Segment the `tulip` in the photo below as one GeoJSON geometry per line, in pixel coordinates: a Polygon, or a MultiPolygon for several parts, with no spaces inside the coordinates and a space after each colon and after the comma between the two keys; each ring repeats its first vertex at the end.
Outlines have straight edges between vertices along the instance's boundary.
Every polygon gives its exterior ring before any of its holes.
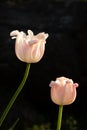
{"type": "Polygon", "coordinates": [[[23,32],[22,31],[20,32],[17,30],[14,31],[13,30],[10,34],[10,37],[11,35],[12,39],[16,39],[15,48],[15,52],[18,59],[24,62],[29,63],[35,63],[40,61],[44,54],[45,48],[46,39],[47,39],[48,36],[49,35],[43,32],[36,35],[35,36],[31,30],[28,30],[28,35],[27,35],[23,32]]]}
{"type": "Polygon", "coordinates": [[[75,101],[76,97],[76,88],[78,87],[78,83],[73,83],[73,80],[68,78],[62,77],[58,78],[56,78],[56,81],[51,81],[50,85],[49,85],[51,88],[51,98],[54,103],[58,105],[67,105],[71,104],[75,101]]]}

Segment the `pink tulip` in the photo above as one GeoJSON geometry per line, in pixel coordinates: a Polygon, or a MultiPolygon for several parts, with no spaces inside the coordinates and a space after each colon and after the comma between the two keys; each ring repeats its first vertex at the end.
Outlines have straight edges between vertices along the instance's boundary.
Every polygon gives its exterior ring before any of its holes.
{"type": "Polygon", "coordinates": [[[75,101],[76,97],[76,88],[78,87],[78,83],[73,83],[72,79],[67,78],[63,77],[59,77],[61,78],[56,78],[56,81],[51,81],[50,85],[49,85],[51,88],[51,98],[54,103],[58,105],[67,105],[71,104],[75,101]]]}
{"type": "Polygon", "coordinates": [[[44,54],[45,48],[46,38],[47,40],[48,34],[46,34],[43,32],[36,35],[35,36],[31,30],[28,30],[28,35],[27,35],[23,32],[22,31],[20,32],[17,30],[14,31],[13,30],[10,34],[11,37],[12,35],[12,39],[16,38],[15,48],[15,52],[18,59],[24,62],[29,63],[35,63],[39,61],[40,61],[44,54]]]}

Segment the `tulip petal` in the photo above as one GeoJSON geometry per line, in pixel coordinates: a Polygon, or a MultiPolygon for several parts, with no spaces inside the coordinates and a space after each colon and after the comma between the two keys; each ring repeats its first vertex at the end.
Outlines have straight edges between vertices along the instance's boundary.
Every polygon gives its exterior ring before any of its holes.
{"type": "Polygon", "coordinates": [[[41,33],[40,33],[36,35],[34,35],[34,33],[30,30],[26,31],[28,32],[28,35],[27,35],[22,31],[20,32],[17,30],[13,31],[10,33],[10,35],[12,38],[12,39],[16,38],[15,47],[15,52],[18,59],[24,62],[29,63],[35,63],[40,61],[43,56],[45,51],[45,47],[46,39],[48,36],[48,34],[43,33],[45,32],[41,33]]]}

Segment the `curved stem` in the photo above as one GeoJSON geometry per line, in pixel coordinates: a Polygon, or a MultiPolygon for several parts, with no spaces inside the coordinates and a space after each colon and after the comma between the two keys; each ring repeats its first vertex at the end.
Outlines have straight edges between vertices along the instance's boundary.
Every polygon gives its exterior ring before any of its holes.
{"type": "Polygon", "coordinates": [[[61,104],[59,107],[58,119],[57,126],[57,130],[61,130],[61,126],[62,118],[63,106],[61,104]]]}
{"type": "Polygon", "coordinates": [[[0,126],[1,126],[3,122],[11,108],[16,99],[21,91],[27,79],[29,72],[30,68],[30,64],[27,64],[26,68],[23,79],[22,80],[19,86],[15,92],[7,106],[4,111],[0,119],[0,126]]]}

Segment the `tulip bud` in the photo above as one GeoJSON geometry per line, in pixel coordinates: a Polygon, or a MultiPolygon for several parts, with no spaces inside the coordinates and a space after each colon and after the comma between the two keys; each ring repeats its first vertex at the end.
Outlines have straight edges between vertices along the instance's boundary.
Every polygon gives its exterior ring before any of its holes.
{"type": "Polygon", "coordinates": [[[52,82],[48,85],[51,87],[51,98],[54,103],[58,105],[67,105],[71,104],[75,101],[76,97],[76,88],[78,87],[78,83],[73,83],[73,80],[68,78],[62,77],[58,78],[56,78],[56,81],[50,81],[52,82]]]}
{"type": "Polygon", "coordinates": [[[24,62],[29,63],[35,63],[40,61],[44,54],[45,48],[46,38],[47,40],[48,34],[46,34],[43,32],[36,35],[35,36],[31,30],[28,30],[28,35],[27,35],[23,32],[22,31],[20,32],[17,30],[14,31],[13,30],[10,34],[11,37],[12,35],[12,39],[16,38],[15,48],[15,52],[18,59],[24,62]]]}

